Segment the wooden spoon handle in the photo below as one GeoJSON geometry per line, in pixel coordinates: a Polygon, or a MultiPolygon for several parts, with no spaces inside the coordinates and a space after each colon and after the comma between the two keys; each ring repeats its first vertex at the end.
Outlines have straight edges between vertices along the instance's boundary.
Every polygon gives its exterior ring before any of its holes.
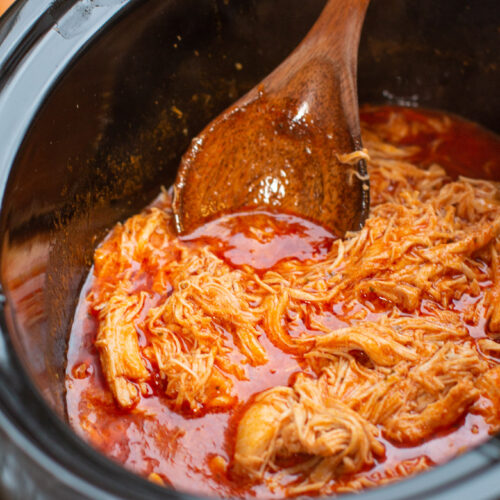
{"type": "Polygon", "coordinates": [[[320,127],[324,122],[325,133],[336,133],[330,129],[333,121],[329,113],[337,115],[347,128],[347,132],[357,140],[360,136],[359,113],[357,98],[357,56],[361,30],[369,0],[329,0],[320,16],[306,37],[290,56],[263,81],[261,86],[248,94],[236,105],[240,106],[257,98],[257,91],[262,91],[274,97],[293,97],[298,105],[302,102],[312,118],[320,127]],[[331,81],[337,81],[337,85],[333,85],[331,81]]]}
{"type": "Polygon", "coordinates": [[[342,65],[340,69],[347,65],[356,74],[356,64],[360,35],[369,0],[329,0],[320,16],[303,41],[297,48],[296,52],[307,52],[314,55],[327,57],[333,63],[342,65]]]}
{"type": "MultiPolygon", "coordinates": [[[[337,75],[341,75],[340,89],[343,110],[350,133],[356,138],[360,138],[359,114],[357,92],[357,61],[360,36],[366,11],[370,0],[329,0],[319,18],[303,42],[297,49],[301,52],[309,50],[318,57],[322,56],[330,60],[335,69],[337,75]]],[[[298,57],[302,57],[299,52],[298,57]]]]}

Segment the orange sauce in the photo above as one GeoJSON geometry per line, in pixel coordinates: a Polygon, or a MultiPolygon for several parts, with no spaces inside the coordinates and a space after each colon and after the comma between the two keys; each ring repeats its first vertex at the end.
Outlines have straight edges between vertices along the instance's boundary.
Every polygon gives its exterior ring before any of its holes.
{"type": "MultiPolygon", "coordinates": [[[[245,497],[256,496],[270,498],[282,496],[280,491],[272,492],[264,485],[253,486],[234,481],[214,465],[212,458],[218,455],[230,463],[237,421],[252,395],[278,385],[287,385],[294,374],[305,369],[300,359],[273,346],[264,333],[260,339],[269,356],[269,363],[256,367],[247,365],[249,381],[235,381],[235,390],[239,402],[226,412],[207,413],[195,418],[170,411],[158,384],[150,383],[151,392],[143,396],[133,411],[123,411],[116,405],[102,373],[98,352],[94,345],[97,332],[97,322],[90,312],[86,297],[93,283],[92,271],[82,290],[70,337],[67,357],[67,408],[69,421],[81,436],[106,455],[133,471],[145,476],[155,473],[167,484],[181,490],[212,495],[245,497]]],[[[335,237],[322,227],[294,216],[259,211],[229,215],[206,224],[182,240],[189,245],[207,245],[232,267],[251,266],[259,272],[277,268],[289,258],[322,260],[335,237]]],[[[450,175],[464,175],[500,179],[500,141],[493,135],[466,121],[449,116],[453,123],[450,133],[443,136],[436,132],[418,133],[405,137],[405,145],[418,144],[424,148],[413,160],[424,167],[436,162],[450,169],[450,175]]],[[[438,464],[488,439],[488,427],[480,415],[469,414],[452,428],[438,433],[432,439],[413,447],[397,447],[385,440],[386,455],[371,469],[360,474],[376,477],[389,467],[403,460],[426,456],[430,464],[438,464]]],[[[333,329],[346,326],[346,304],[337,303],[332,306],[318,306],[317,313],[328,327],[333,329]]],[[[387,121],[394,107],[365,108],[361,116],[363,122],[380,126],[387,121]]],[[[367,309],[368,319],[375,319],[385,313],[384,302],[374,297],[371,309],[359,304],[354,307],[367,309]]],[[[409,109],[397,110],[414,121],[425,121],[437,115],[433,112],[409,109]]],[[[291,320],[290,335],[314,331],[309,325],[291,320]]],[[[470,303],[481,298],[465,295],[452,306],[458,311],[465,310],[470,303]]],[[[485,336],[485,323],[481,320],[477,325],[469,327],[470,336],[477,338],[485,336]]],[[[135,276],[136,288],[146,287],[150,278],[147,274],[135,276]]],[[[428,303],[423,301],[420,313],[424,315],[428,303]]],[[[144,309],[155,306],[153,299],[144,309]]],[[[240,356],[235,349],[236,360],[240,356]]]]}

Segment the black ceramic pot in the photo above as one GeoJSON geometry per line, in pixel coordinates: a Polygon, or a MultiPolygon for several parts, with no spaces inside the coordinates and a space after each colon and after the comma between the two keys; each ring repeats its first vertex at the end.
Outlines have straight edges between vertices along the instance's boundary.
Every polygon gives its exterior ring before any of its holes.
{"type": "MultiPolygon", "coordinates": [[[[180,157],[193,137],[207,122],[274,68],[304,36],[323,6],[325,0],[20,0],[0,22],[0,216],[2,301],[0,343],[0,499],[142,499],[189,498],[183,493],[162,489],[122,469],[86,445],[67,427],[64,400],[64,377],[66,342],[73,312],[96,242],[118,221],[141,209],[156,195],[160,185],[172,183],[180,157]]],[[[499,132],[499,74],[500,10],[497,0],[371,0],[360,50],[359,87],[361,102],[393,102],[452,110],[499,132]]],[[[357,499],[417,499],[500,498],[500,442],[496,439],[436,469],[400,483],[358,495],[357,499]]]]}

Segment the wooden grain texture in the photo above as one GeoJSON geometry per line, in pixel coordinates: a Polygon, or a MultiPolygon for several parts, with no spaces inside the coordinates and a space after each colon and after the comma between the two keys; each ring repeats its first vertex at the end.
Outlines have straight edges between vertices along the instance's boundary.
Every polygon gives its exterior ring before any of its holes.
{"type": "Polygon", "coordinates": [[[357,54],[361,27],[369,0],[330,0],[308,35],[292,54],[262,82],[217,118],[194,140],[182,160],[174,189],[174,210],[178,233],[187,233],[218,214],[251,207],[265,207],[300,215],[322,224],[340,236],[361,227],[367,214],[369,191],[367,182],[359,179],[367,174],[364,162],[348,165],[340,163],[337,156],[361,148],[356,82],[357,54]]]}

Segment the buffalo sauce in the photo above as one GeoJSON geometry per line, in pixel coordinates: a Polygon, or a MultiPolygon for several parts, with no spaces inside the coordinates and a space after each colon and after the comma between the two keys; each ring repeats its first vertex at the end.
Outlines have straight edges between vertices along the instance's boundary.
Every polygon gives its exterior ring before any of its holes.
{"type": "MultiPolygon", "coordinates": [[[[120,409],[116,404],[104,378],[97,349],[94,345],[97,333],[97,321],[90,311],[87,296],[95,281],[91,271],[82,290],[68,345],[66,380],[68,418],[74,429],[102,453],[133,471],[157,482],[190,492],[221,496],[280,498],[284,494],[278,489],[272,491],[265,484],[255,485],[231,477],[230,467],[237,425],[241,415],[254,395],[270,387],[289,384],[296,374],[307,370],[303,360],[274,346],[263,332],[259,339],[268,354],[269,362],[261,366],[246,365],[249,380],[235,381],[234,391],[239,400],[227,411],[202,413],[196,417],[171,410],[158,381],[149,382],[149,391],[141,395],[137,406],[131,410],[120,409]]],[[[290,259],[322,261],[335,237],[322,227],[289,214],[261,210],[229,214],[207,223],[181,240],[188,245],[207,246],[232,268],[251,267],[259,274],[277,268],[290,259]]],[[[400,143],[405,146],[418,145],[420,149],[411,160],[424,168],[436,162],[445,167],[452,178],[458,175],[494,179],[500,177],[500,142],[495,136],[475,125],[452,116],[446,116],[451,125],[444,134],[431,121],[444,115],[435,112],[387,107],[362,109],[362,122],[384,134],[384,124],[399,117],[406,123],[418,123],[414,130],[402,135],[400,143]]],[[[413,446],[397,446],[381,438],[387,452],[368,470],[358,473],[372,478],[383,477],[384,471],[402,461],[425,457],[429,464],[439,464],[488,439],[488,426],[480,415],[469,413],[451,428],[439,432],[431,439],[413,446]]],[[[318,307],[317,314],[321,316],[324,324],[333,329],[347,326],[346,315],[352,313],[352,305],[338,303],[318,307]]],[[[375,320],[385,314],[387,309],[383,298],[367,297],[371,307],[358,304],[353,307],[364,310],[367,320],[375,320]]],[[[465,295],[449,306],[457,311],[466,311],[471,303],[481,299],[465,295]]],[[[472,338],[485,338],[485,320],[467,328],[472,338]]],[[[314,332],[308,325],[291,321],[290,336],[314,332]]],[[[135,279],[136,288],[147,287],[150,280],[147,272],[135,279]]],[[[424,299],[419,314],[425,315],[428,304],[424,299]]],[[[140,345],[147,341],[138,331],[140,345]]],[[[234,361],[242,360],[235,348],[234,361]]],[[[146,308],[155,306],[153,298],[146,308]]],[[[364,356],[362,352],[352,355],[364,356]]]]}

